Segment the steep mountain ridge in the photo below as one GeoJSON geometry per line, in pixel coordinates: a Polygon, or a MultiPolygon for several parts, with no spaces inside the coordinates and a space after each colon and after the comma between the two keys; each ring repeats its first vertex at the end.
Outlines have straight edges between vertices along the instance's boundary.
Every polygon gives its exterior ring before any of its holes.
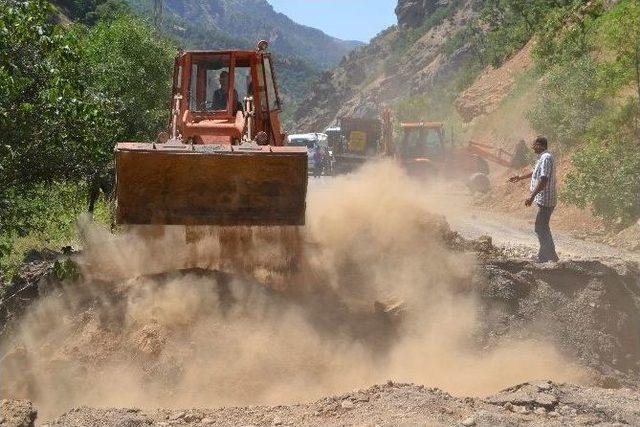
{"type": "MultiPolygon", "coordinates": [[[[270,40],[273,51],[284,56],[301,58],[320,69],[325,69],[336,65],[342,57],[354,48],[363,44],[357,41],[345,41],[330,36],[317,29],[298,24],[283,14],[276,12],[266,0],[165,0],[163,14],[169,19],[167,28],[178,35],[192,32],[196,30],[213,32],[244,44],[252,46],[260,39],[270,40]]],[[[148,0],[126,0],[139,12],[150,14],[152,5],[148,0]]]]}
{"type": "MultiPolygon", "coordinates": [[[[354,50],[335,69],[324,73],[302,102],[294,115],[295,132],[320,132],[342,116],[377,118],[384,107],[392,108],[396,120],[442,120],[453,143],[462,144],[470,140],[492,144],[509,152],[522,140],[531,140],[534,135],[546,135],[559,159],[559,192],[562,196],[556,222],[558,226],[577,235],[638,248],[637,225],[640,214],[640,165],[638,124],[640,107],[640,83],[637,78],[640,65],[637,49],[639,45],[640,4],[634,0],[595,2],[587,0],[564,0],[560,2],[506,0],[499,2],[476,0],[431,1],[425,0],[398,0],[398,24],[382,32],[367,45],[354,50]],[[618,236],[601,238],[617,233],[626,227],[618,236]]],[[[504,175],[493,174],[495,200],[486,200],[487,209],[514,212],[522,210],[521,194],[527,190],[507,184],[507,170],[504,175]]]]}

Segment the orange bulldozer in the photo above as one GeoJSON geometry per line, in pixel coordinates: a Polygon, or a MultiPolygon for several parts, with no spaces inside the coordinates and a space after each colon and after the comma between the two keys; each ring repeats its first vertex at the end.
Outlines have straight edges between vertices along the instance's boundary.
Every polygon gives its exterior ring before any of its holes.
{"type": "Polygon", "coordinates": [[[117,144],[115,152],[116,168],[117,223],[135,225],[210,225],[239,226],[304,225],[307,182],[307,155],[305,147],[285,147],[279,118],[280,102],[272,61],[267,41],[261,41],[255,51],[183,51],[176,57],[173,76],[172,113],[170,132],[161,133],[155,142],[143,143],[125,142],[117,144]]]}

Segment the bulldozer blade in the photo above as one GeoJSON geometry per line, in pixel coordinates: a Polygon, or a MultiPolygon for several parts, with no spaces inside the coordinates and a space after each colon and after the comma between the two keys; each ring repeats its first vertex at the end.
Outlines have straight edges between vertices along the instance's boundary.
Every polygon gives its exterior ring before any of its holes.
{"type": "Polygon", "coordinates": [[[116,148],[117,211],[116,220],[118,224],[207,225],[304,225],[306,204],[307,176],[307,157],[305,148],[268,146],[247,148],[227,145],[182,145],[131,143],[119,143],[116,148]]]}

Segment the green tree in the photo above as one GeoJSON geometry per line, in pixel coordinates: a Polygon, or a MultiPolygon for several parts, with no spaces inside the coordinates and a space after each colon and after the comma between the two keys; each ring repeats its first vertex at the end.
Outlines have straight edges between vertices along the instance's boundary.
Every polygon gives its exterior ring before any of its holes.
{"type": "Polygon", "coordinates": [[[44,0],[21,1],[15,0],[0,0],[0,126],[3,136],[0,145],[0,270],[15,241],[37,231],[47,240],[59,230],[69,233],[73,220],[84,204],[87,179],[108,167],[113,157],[113,147],[117,141],[149,139],[168,122],[172,65],[175,49],[171,43],[161,37],[148,25],[132,16],[119,14],[107,17],[109,23],[99,22],[91,29],[78,24],[65,28],[53,24],[51,6],[44,0]]]}
{"type": "Polygon", "coordinates": [[[586,143],[573,157],[573,169],[567,177],[567,186],[564,192],[565,199],[581,207],[590,206],[594,213],[616,227],[623,227],[632,223],[640,216],[640,148],[633,131],[631,118],[637,114],[637,107],[633,102],[615,109],[600,117],[586,139],[586,143]]]}
{"type": "Polygon", "coordinates": [[[92,98],[105,100],[111,108],[110,114],[116,118],[118,133],[106,135],[96,142],[92,156],[99,167],[104,166],[112,157],[113,146],[118,141],[152,140],[158,131],[166,127],[169,119],[171,88],[171,77],[173,70],[173,59],[176,53],[175,47],[144,22],[130,16],[122,16],[111,22],[100,22],[88,31],[82,27],[76,27],[74,31],[80,41],[80,52],[79,73],[86,87],[86,91],[92,98]]]}
{"type": "Polygon", "coordinates": [[[121,17],[108,24],[102,22],[90,29],[78,25],[66,32],[50,24],[48,3],[41,0],[25,2],[1,0],[10,7],[0,9],[0,31],[6,35],[0,41],[0,127],[4,130],[0,167],[0,185],[5,188],[27,185],[59,179],[81,179],[110,161],[114,144],[119,140],[137,140],[151,138],[167,121],[170,96],[171,67],[175,48],[159,36],[150,27],[130,16],[121,17]]]}
{"type": "Polygon", "coordinates": [[[598,51],[603,58],[603,65],[600,77],[607,91],[617,91],[632,82],[635,87],[638,101],[640,101],[640,2],[634,1],[624,1],[617,5],[608,13],[603,15],[597,22],[598,28],[593,37],[593,49],[598,51]]]}
{"type": "Polygon", "coordinates": [[[0,188],[22,187],[55,179],[77,178],[82,175],[85,150],[98,136],[89,130],[96,128],[108,131],[113,125],[107,101],[87,96],[85,89],[77,77],[80,71],[77,67],[80,59],[77,47],[77,39],[65,35],[49,22],[50,6],[44,1],[29,1],[25,2],[2,0],[5,7],[0,7],[0,32],[4,34],[0,39],[0,127],[3,131],[3,141],[0,159],[0,188]]]}

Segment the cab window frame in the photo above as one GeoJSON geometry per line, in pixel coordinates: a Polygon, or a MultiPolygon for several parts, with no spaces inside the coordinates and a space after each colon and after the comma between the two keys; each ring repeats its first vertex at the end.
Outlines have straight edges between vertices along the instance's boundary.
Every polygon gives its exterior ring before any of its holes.
{"type": "MultiPolygon", "coordinates": [[[[273,61],[270,53],[263,54],[260,62],[262,70],[262,75],[264,86],[264,91],[261,91],[265,98],[267,108],[265,112],[279,112],[282,110],[281,101],[279,94],[279,90],[276,79],[273,66],[273,61]],[[275,101],[271,99],[273,94],[275,101]],[[270,78],[267,77],[267,68],[268,70],[268,74],[270,78]]],[[[261,106],[264,112],[264,105],[261,106]]]]}
{"type": "MultiPolygon", "coordinates": [[[[193,96],[198,96],[192,91],[193,75],[193,71],[197,69],[198,62],[205,60],[210,60],[214,58],[221,58],[224,65],[225,58],[228,62],[226,69],[229,75],[228,87],[235,88],[235,56],[234,52],[222,52],[213,54],[208,52],[196,52],[191,54],[190,63],[191,73],[187,73],[186,84],[185,88],[188,95],[185,101],[188,108],[193,114],[211,116],[221,118],[228,118],[233,117],[233,90],[229,90],[227,96],[227,107],[223,110],[191,110],[191,101],[193,96]]],[[[219,70],[225,70],[224,67],[219,70]]]]}

